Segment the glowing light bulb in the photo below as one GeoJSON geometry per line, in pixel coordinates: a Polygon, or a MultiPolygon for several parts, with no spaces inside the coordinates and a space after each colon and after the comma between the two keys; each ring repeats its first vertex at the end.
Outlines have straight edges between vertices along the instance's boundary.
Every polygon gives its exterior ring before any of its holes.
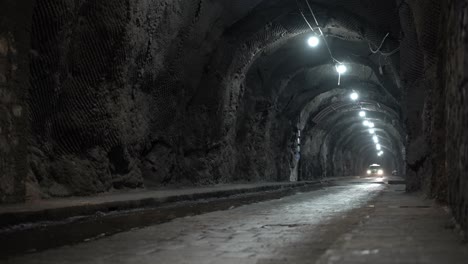
{"type": "Polygon", "coordinates": [[[367,127],[369,125],[369,121],[368,120],[364,120],[366,121],[363,121],[363,125],[367,127]]]}
{"type": "Polygon", "coordinates": [[[378,137],[375,135],[374,134],[373,139],[374,143],[379,143],[378,137]]]}
{"type": "Polygon", "coordinates": [[[369,122],[369,126],[370,128],[374,128],[375,126],[376,125],[372,122],[369,122]]]}
{"type": "Polygon", "coordinates": [[[360,111],[359,114],[360,117],[366,117],[366,112],[364,111],[360,111]]]}
{"type": "Polygon", "coordinates": [[[369,129],[369,133],[371,134],[375,134],[375,129],[371,129],[373,128],[369,129]]]}
{"type": "Polygon", "coordinates": [[[317,36],[313,36],[309,38],[308,41],[308,45],[311,47],[317,47],[319,45],[320,41],[320,40],[317,36]]]}
{"type": "Polygon", "coordinates": [[[334,67],[336,67],[336,71],[340,74],[344,74],[347,70],[347,67],[346,66],[342,64],[339,64],[334,67]]]}
{"type": "Polygon", "coordinates": [[[350,96],[351,100],[355,101],[359,98],[359,94],[355,92],[351,93],[350,96]]]}
{"type": "Polygon", "coordinates": [[[380,144],[376,144],[376,148],[377,150],[381,150],[381,145],[380,144]]]}

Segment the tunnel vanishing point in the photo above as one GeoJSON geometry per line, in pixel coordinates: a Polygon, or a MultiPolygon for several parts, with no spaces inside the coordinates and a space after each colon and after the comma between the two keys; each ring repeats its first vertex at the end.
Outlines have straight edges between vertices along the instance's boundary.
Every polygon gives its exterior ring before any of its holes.
{"type": "Polygon", "coordinates": [[[386,175],[395,174],[404,179],[407,193],[421,193],[447,207],[462,232],[468,232],[468,112],[467,64],[468,0],[132,0],[1,0],[0,5],[0,207],[54,201],[58,199],[190,188],[207,188],[220,185],[323,181],[340,177],[365,176],[370,164],[380,164],[386,175]]]}

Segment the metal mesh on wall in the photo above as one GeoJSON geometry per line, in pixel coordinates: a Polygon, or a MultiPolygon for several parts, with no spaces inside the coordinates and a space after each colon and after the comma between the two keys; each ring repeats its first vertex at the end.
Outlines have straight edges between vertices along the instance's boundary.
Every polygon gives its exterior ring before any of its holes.
{"type": "Polygon", "coordinates": [[[44,145],[50,151],[61,153],[80,152],[97,145],[109,150],[119,139],[117,124],[112,122],[113,113],[110,113],[106,103],[111,100],[111,92],[121,86],[119,82],[121,71],[120,67],[124,64],[125,58],[118,44],[123,41],[124,36],[126,5],[115,1],[106,4],[94,2],[83,2],[77,7],[71,6],[65,1],[56,0],[38,2],[34,18],[32,47],[33,51],[33,57],[31,65],[31,89],[30,96],[33,133],[44,145]],[[93,18],[104,18],[98,20],[93,18]]]}
{"type": "Polygon", "coordinates": [[[35,162],[33,170],[42,185],[49,185],[58,182],[70,193],[85,187],[85,192],[103,191],[112,187],[140,185],[142,180],[139,170],[139,156],[144,152],[152,133],[165,130],[177,114],[177,97],[181,90],[178,74],[182,66],[184,42],[190,35],[191,26],[187,26],[176,35],[162,40],[156,39],[159,33],[174,34],[171,30],[183,24],[193,25],[196,21],[193,16],[200,13],[201,3],[193,1],[180,10],[182,19],[174,17],[169,25],[165,25],[156,17],[169,8],[156,5],[157,1],[146,7],[125,1],[82,1],[74,2],[55,0],[38,2],[35,8],[32,38],[31,87],[30,93],[31,125],[35,144],[38,148],[34,155],[52,165],[48,166],[39,165],[40,161],[35,162]],[[165,50],[162,45],[174,46],[165,50]],[[161,58],[170,63],[165,65],[161,58]]]}
{"type": "MultiPolygon", "coordinates": [[[[435,63],[437,57],[436,53],[438,45],[441,5],[440,1],[432,0],[430,1],[416,0],[414,1],[402,1],[400,4],[400,14],[402,22],[403,35],[402,44],[402,66],[406,67],[402,69],[402,74],[408,87],[423,77],[423,73],[435,63]]],[[[411,87],[406,88],[411,89],[411,87]]]]}
{"type": "Polygon", "coordinates": [[[401,73],[406,96],[406,111],[408,115],[407,125],[409,137],[408,148],[408,190],[415,190],[427,187],[433,169],[431,156],[431,152],[439,152],[431,149],[436,143],[431,140],[434,117],[434,103],[440,104],[443,100],[440,96],[433,99],[431,95],[439,84],[436,67],[438,57],[437,50],[440,44],[441,1],[427,1],[415,0],[413,1],[400,1],[400,12],[403,33],[401,61],[402,66],[401,73]]]}

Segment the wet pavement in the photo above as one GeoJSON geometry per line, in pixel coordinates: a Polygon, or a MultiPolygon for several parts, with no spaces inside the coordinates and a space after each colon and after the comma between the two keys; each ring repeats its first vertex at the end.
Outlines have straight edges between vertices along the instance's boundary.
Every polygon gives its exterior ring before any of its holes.
{"type": "Polygon", "coordinates": [[[468,247],[461,243],[461,237],[454,231],[448,214],[443,208],[429,200],[425,200],[418,196],[404,193],[404,185],[389,185],[373,180],[360,179],[351,181],[343,181],[336,185],[273,200],[260,202],[195,216],[178,218],[166,223],[129,231],[79,244],[21,256],[5,261],[5,263],[62,263],[220,263],[224,264],[231,263],[468,263],[468,247]]]}

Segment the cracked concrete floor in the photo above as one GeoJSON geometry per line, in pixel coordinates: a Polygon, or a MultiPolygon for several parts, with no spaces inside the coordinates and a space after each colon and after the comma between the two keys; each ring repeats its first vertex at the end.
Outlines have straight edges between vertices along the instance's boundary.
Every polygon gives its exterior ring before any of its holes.
{"type": "Polygon", "coordinates": [[[439,206],[416,195],[409,195],[403,192],[404,185],[386,185],[363,181],[344,181],[337,185],[306,193],[300,193],[280,199],[243,206],[226,211],[219,211],[191,217],[180,218],[167,223],[131,231],[80,244],[22,256],[7,260],[7,263],[27,264],[32,263],[113,263],[257,263],[468,263],[468,248],[451,228],[449,215],[439,206]]]}

